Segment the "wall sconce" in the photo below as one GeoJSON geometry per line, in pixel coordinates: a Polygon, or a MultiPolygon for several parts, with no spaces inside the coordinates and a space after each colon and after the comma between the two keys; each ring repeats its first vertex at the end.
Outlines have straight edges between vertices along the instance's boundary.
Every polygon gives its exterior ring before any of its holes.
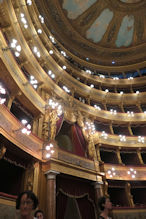
{"type": "Polygon", "coordinates": [[[63,112],[62,105],[60,103],[53,99],[49,99],[48,101],[48,105],[47,103],[46,108],[49,107],[52,109],[50,110],[55,110],[56,111],[58,116],[61,116],[63,112]]]}
{"type": "Polygon", "coordinates": [[[51,72],[53,71],[49,70],[48,69],[48,74],[53,80],[55,78],[55,74],[51,72]]]}
{"type": "Polygon", "coordinates": [[[23,134],[30,135],[31,131],[31,126],[32,125],[28,124],[27,120],[24,119],[20,122],[25,126],[23,127],[22,127],[16,130],[13,130],[13,132],[16,132],[21,131],[23,134]]]}
{"type": "Polygon", "coordinates": [[[111,169],[107,171],[107,173],[109,176],[111,178],[116,175],[115,168],[113,166],[111,169]]]}
{"type": "Polygon", "coordinates": [[[103,130],[100,136],[106,140],[108,138],[108,134],[104,131],[103,130]]]}
{"type": "Polygon", "coordinates": [[[4,87],[3,88],[2,84],[0,84],[0,104],[4,104],[6,100],[6,91],[4,87]]]}
{"type": "MultiPolygon", "coordinates": [[[[23,86],[28,86],[26,85],[30,84],[36,89],[41,86],[44,82],[38,82],[37,80],[33,79],[31,81],[31,78],[30,81],[25,82],[27,83],[23,83],[23,86]]],[[[32,77],[33,77],[33,76],[32,75],[32,77]]]]}
{"type": "Polygon", "coordinates": [[[22,13],[20,13],[20,17],[21,21],[23,24],[25,29],[29,28],[28,27],[28,24],[24,14],[22,13]]]}
{"type": "Polygon", "coordinates": [[[145,143],[145,138],[142,136],[138,136],[138,142],[143,143],[145,143]]]}
{"type": "Polygon", "coordinates": [[[137,173],[136,170],[135,170],[132,168],[130,168],[127,172],[128,176],[129,175],[134,179],[135,178],[137,173]]]}
{"type": "Polygon", "coordinates": [[[55,44],[56,44],[55,39],[54,37],[50,35],[49,37],[52,43],[55,44]]]}
{"type": "Polygon", "coordinates": [[[31,0],[27,0],[27,5],[32,5],[32,1],[31,0]]]}
{"type": "Polygon", "coordinates": [[[120,141],[122,142],[126,142],[126,136],[124,135],[119,135],[120,141]]]}
{"type": "Polygon", "coordinates": [[[2,48],[2,51],[6,51],[10,50],[14,51],[15,56],[18,57],[20,56],[21,48],[21,46],[19,45],[17,40],[16,39],[12,39],[12,43],[11,41],[10,46],[6,47],[7,48],[2,48]]]}
{"type": "Polygon", "coordinates": [[[84,125],[84,130],[88,132],[89,135],[94,134],[95,134],[96,129],[94,123],[90,121],[86,121],[84,125]]]}
{"type": "Polygon", "coordinates": [[[55,148],[56,142],[51,140],[51,141],[44,143],[43,150],[42,148],[43,154],[44,159],[48,159],[51,158],[55,151],[55,148]]]}

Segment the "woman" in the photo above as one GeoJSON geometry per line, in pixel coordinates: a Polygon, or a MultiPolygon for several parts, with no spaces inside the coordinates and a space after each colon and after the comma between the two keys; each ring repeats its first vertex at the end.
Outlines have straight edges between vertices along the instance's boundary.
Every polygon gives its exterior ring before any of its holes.
{"type": "Polygon", "coordinates": [[[34,215],[36,217],[34,218],[40,219],[44,219],[43,215],[43,211],[41,210],[37,210],[34,215]]]}
{"type": "Polygon", "coordinates": [[[99,218],[100,219],[110,219],[109,215],[109,211],[110,212],[112,208],[112,204],[109,198],[104,196],[100,198],[99,197],[98,204],[99,208],[101,211],[99,218]]]}
{"type": "Polygon", "coordinates": [[[37,208],[38,204],[38,200],[34,193],[31,191],[25,191],[21,193],[18,197],[16,201],[16,209],[19,209],[20,211],[20,219],[34,219],[33,214],[33,210],[35,210],[37,208]]]}

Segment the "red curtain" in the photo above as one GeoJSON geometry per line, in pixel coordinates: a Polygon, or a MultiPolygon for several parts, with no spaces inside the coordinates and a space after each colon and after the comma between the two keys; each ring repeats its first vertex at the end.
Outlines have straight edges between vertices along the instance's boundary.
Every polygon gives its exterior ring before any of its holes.
{"type": "Polygon", "coordinates": [[[85,157],[86,149],[86,143],[84,138],[82,132],[81,128],[76,124],[75,124],[71,127],[72,133],[72,139],[74,151],[75,154],[80,156],[85,157]]]}
{"type": "Polygon", "coordinates": [[[66,197],[63,193],[59,192],[57,194],[56,203],[56,207],[57,209],[56,214],[56,218],[59,219],[64,219],[65,211],[67,203],[67,195],[66,197]]]}
{"type": "Polygon", "coordinates": [[[76,199],[79,207],[80,212],[82,216],[82,219],[88,219],[92,218],[90,219],[95,219],[95,213],[96,215],[95,210],[95,208],[93,206],[92,200],[89,200],[87,194],[85,197],[76,199]]]}
{"type": "Polygon", "coordinates": [[[59,118],[56,125],[56,136],[58,134],[62,126],[64,118],[64,117],[63,113],[59,118]]]}
{"type": "Polygon", "coordinates": [[[80,212],[81,218],[82,219],[88,219],[93,218],[91,219],[96,219],[95,200],[94,188],[88,180],[82,180],[82,179],[64,175],[62,176],[57,176],[57,219],[64,219],[67,203],[67,197],[72,198],[76,200],[80,212]]]}

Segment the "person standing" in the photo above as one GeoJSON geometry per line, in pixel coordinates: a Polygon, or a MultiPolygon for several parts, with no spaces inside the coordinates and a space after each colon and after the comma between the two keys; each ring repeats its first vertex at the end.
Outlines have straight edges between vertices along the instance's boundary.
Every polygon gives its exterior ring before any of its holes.
{"type": "Polygon", "coordinates": [[[35,194],[31,191],[28,190],[23,192],[17,197],[16,202],[16,209],[19,209],[20,213],[20,219],[35,219],[33,215],[33,211],[37,208],[38,204],[38,199],[35,194]]]}
{"type": "Polygon", "coordinates": [[[44,215],[42,210],[37,210],[34,215],[36,217],[34,218],[40,219],[44,219],[44,216],[42,215],[44,215]]]}
{"type": "Polygon", "coordinates": [[[98,206],[101,212],[99,216],[99,219],[111,219],[111,217],[109,217],[109,213],[112,209],[112,204],[109,198],[104,196],[103,196],[99,198],[98,202],[98,206]]]}

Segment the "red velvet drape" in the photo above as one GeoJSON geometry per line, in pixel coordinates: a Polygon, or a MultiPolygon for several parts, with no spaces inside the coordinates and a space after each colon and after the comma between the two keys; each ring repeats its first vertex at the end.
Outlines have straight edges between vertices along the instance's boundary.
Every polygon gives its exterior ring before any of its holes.
{"type": "Polygon", "coordinates": [[[86,196],[82,198],[78,198],[76,199],[77,201],[80,212],[83,219],[91,219],[95,218],[95,209],[94,209],[92,201],[88,199],[88,196],[86,196]]]}
{"type": "Polygon", "coordinates": [[[74,124],[71,128],[72,132],[72,139],[74,151],[75,154],[80,156],[85,157],[86,149],[86,143],[82,133],[81,129],[78,125],[74,124]]]}
{"type": "Polygon", "coordinates": [[[94,188],[90,183],[90,181],[83,180],[79,178],[72,177],[63,175],[64,176],[58,176],[57,179],[57,219],[65,219],[64,218],[66,207],[67,201],[67,197],[74,198],[76,199],[80,213],[82,217],[82,219],[88,219],[93,218],[91,219],[96,219],[95,204],[95,199],[94,188]]]}
{"type": "Polygon", "coordinates": [[[56,206],[57,210],[56,213],[56,218],[59,219],[64,219],[65,212],[67,201],[67,195],[66,197],[63,193],[59,192],[58,192],[56,200],[56,206]]]}
{"type": "Polygon", "coordinates": [[[62,114],[59,118],[56,124],[56,136],[58,134],[62,126],[64,118],[64,114],[62,114]]]}

